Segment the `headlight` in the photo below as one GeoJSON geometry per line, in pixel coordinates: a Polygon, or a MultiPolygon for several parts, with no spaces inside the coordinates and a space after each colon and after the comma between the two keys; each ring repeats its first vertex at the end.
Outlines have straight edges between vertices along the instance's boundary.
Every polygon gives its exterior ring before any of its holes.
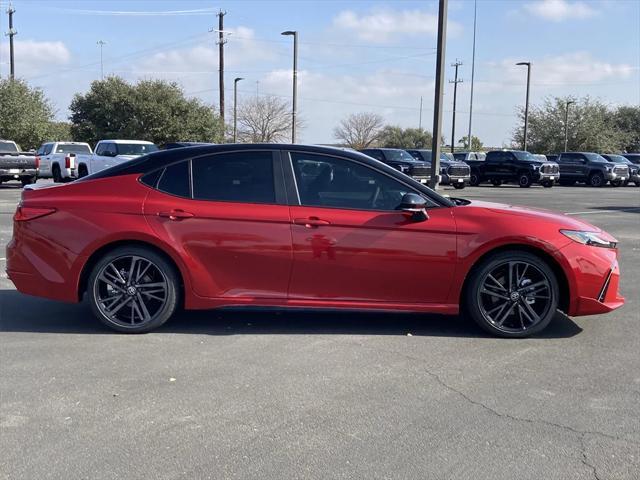
{"type": "Polygon", "coordinates": [[[576,242],[586,245],[607,248],[616,248],[617,244],[617,241],[609,241],[608,239],[604,238],[597,232],[580,231],[564,230],[560,230],[561,233],[576,242]]]}
{"type": "Polygon", "coordinates": [[[540,166],[538,165],[534,165],[532,166],[534,170],[535,171],[536,171],[540,169],[540,166]]]}
{"type": "Polygon", "coordinates": [[[609,172],[611,172],[613,169],[613,167],[611,166],[606,166],[606,170],[609,172]]]}

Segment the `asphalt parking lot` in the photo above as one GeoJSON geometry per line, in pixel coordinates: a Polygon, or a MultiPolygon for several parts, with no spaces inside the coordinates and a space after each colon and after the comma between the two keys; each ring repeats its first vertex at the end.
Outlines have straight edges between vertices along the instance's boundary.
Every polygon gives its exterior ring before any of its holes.
{"type": "Polygon", "coordinates": [[[417,315],[287,312],[187,312],[152,334],[133,336],[114,334],[93,319],[87,306],[62,304],[17,294],[4,272],[4,248],[11,235],[11,218],[21,191],[17,187],[1,185],[0,196],[0,477],[10,479],[81,479],[330,478],[537,479],[640,479],[640,188],[552,188],[482,187],[444,191],[454,196],[536,206],[571,213],[609,231],[620,240],[622,280],[621,289],[628,304],[608,315],[570,319],[560,314],[542,336],[521,341],[490,338],[465,319],[417,315]]]}

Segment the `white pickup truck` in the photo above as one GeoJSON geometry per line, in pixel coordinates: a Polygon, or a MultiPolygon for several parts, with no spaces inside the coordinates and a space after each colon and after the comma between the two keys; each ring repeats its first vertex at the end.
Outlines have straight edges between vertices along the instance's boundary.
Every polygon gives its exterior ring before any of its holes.
{"type": "Polygon", "coordinates": [[[90,174],[95,173],[110,167],[158,150],[157,146],[151,142],[135,140],[102,140],[97,143],[93,154],[88,144],[73,142],[45,143],[38,152],[41,156],[40,164],[41,168],[40,177],[52,177],[56,183],[83,177],[90,174]]]}

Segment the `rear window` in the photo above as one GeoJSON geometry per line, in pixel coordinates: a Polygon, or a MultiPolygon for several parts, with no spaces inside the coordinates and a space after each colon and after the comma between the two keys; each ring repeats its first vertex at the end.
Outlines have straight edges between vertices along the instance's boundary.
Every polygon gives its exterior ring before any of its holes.
{"type": "Polygon", "coordinates": [[[18,152],[18,150],[15,143],[11,142],[4,142],[0,141],[0,152],[7,152],[11,153],[18,152]]]}
{"type": "Polygon", "coordinates": [[[90,147],[88,145],[78,144],[73,144],[67,143],[69,144],[58,144],[56,149],[56,153],[66,153],[87,154],[92,154],[90,147]]]}

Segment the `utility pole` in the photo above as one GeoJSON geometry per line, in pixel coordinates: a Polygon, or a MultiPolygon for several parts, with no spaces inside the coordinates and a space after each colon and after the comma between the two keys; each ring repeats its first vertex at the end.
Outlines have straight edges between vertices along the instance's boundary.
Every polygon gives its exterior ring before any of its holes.
{"type": "Polygon", "coordinates": [[[10,80],[15,80],[15,70],[14,47],[14,36],[18,33],[13,27],[13,15],[16,11],[11,4],[10,4],[7,10],[9,25],[9,31],[5,34],[9,36],[10,50],[10,80]]]}
{"type": "Polygon", "coordinates": [[[258,99],[259,95],[259,82],[260,84],[259,80],[256,80],[256,100],[258,99]]]}
{"type": "Polygon", "coordinates": [[[530,90],[531,62],[520,62],[515,65],[520,66],[527,66],[527,82],[526,95],[525,114],[524,123],[523,146],[523,150],[527,151],[527,143],[528,121],[529,102],[530,90]]]}
{"type": "Polygon", "coordinates": [[[234,94],[233,117],[233,143],[237,143],[237,85],[239,81],[244,80],[241,76],[234,79],[234,94]]]}
{"type": "Polygon", "coordinates": [[[420,99],[420,103],[419,120],[419,130],[422,130],[422,122],[423,104],[423,98],[421,95],[420,99]]]}
{"type": "Polygon", "coordinates": [[[471,152],[472,144],[472,119],[473,105],[474,85],[475,65],[476,43],[477,10],[477,0],[475,0],[474,5],[474,22],[473,37],[472,66],[471,81],[470,98],[469,119],[469,123],[467,139],[467,150],[471,152]]]}
{"type": "Polygon", "coordinates": [[[298,31],[285,31],[280,34],[286,36],[293,36],[293,82],[292,115],[292,143],[296,143],[296,126],[297,104],[297,69],[298,47],[298,31]]]}
{"type": "Polygon", "coordinates": [[[227,41],[224,38],[224,17],[227,12],[220,10],[218,14],[217,14],[219,22],[218,27],[218,33],[219,35],[217,43],[219,47],[219,100],[220,116],[223,128],[224,130],[225,120],[225,113],[224,90],[224,45],[227,41]]]}
{"type": "Polygon", "coordinates": [[[431,172],[430,188],[436,190],[439,182],[440,146],[442,123],[443,92],[446,31],[448,0],[439,0],[438,28],[437,45],[437,57],[435,83],[434,106],[431,172]]]}
{"type": "Polygon", "coordinates": [[[101,79],[104,80],[103,58],[103,46],[107,43],[102,40],[100,40],[96,42],[100,49],[100,63],[101,75],[101,79]]]}
{"type": "Polygon", "coordinates": [[[568,125],[569,107],[570,105],[575,103],[576,102],[570,100],[566,102],[565,115],[565,131],[564,152],[567,152],[568,146],[568,125]]]}
{"type": "Polygon", "coordinates": [[[463,65],[461,61],[456,60],[456,62],[452,65],[455,69],[455,80],[448,82],[454,84],[453,106],[452,119],[451,149],[451,153],[454,153],[455,149],[455,136],[456,114],[457,88],[458,83],[462,83],[463,81],[462,79],[458,79],[458,70],[461,65],[463,65]]]}

